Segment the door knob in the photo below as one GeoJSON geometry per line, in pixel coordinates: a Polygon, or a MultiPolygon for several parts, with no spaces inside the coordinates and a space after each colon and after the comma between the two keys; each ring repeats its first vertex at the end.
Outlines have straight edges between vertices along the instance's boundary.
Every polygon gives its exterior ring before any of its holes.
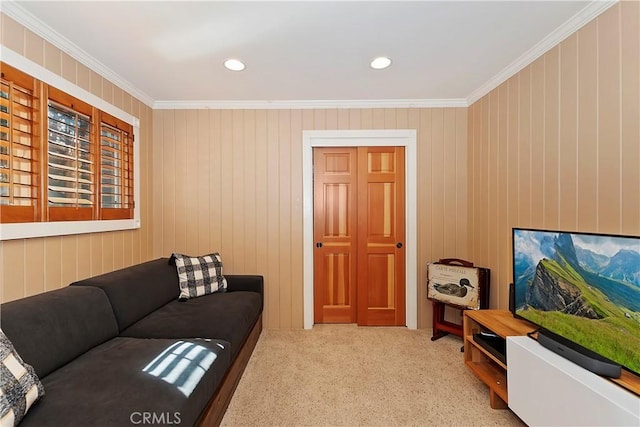
{"type": "Polygon", "coordinates": [[[320,242],[317,242],[316,245],[317,248],[320,248],[324,245],[320,242]]]}
{"type": "Polygon", "coordinates": [[[399,241],[396,245],[397,248],[399,249],[403,247],[403,244],[400,242],[399,241]]]}

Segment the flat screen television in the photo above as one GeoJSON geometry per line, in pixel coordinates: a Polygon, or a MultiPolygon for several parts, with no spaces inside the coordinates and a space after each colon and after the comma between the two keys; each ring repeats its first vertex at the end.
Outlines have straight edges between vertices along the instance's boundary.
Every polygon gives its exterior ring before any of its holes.
{"type": "Polygon", "coordinates": [[[542,345],[601,375],[618,378],[622,367],[640,376],[640,237],[589,233],[513,228],[512,233],[513,286],[512,307],[515,316],[529,321],[541,328],[537,339],[542,345]]]}

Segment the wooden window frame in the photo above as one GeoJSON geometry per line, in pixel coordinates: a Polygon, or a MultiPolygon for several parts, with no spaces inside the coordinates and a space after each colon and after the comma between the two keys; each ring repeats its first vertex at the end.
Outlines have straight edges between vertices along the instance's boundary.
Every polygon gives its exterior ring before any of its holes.
{"type": "MultiPolygon", "coordinates": [[[[0,241],[7,240],[29,238],[136,229],[140,227],[140,210],[139,206],[140,184],[138,177],[140,177],[139,144],[140,122],[138,118],[127,113],[89,92],[0,45],[0,55],[2,59],[2,70],[14,69],[35,80],[38,87],[40,117],[44,117],[38,124],[40,139],[38,143],[38,161],[40,162],[37,189],[39,202],[31,221],[31,215],[27,218],[19,218],[20,222],[6,222],[4,218],[0,223],[0,241]],[[48,204],[47,144],[48,146],[47,122],[48,100],[53,91],[56,103],[61,103],[58,95],[65,94],[74,106],[84,103],[92,108],[97,122],[97,147],[100,147],[100,122],[102,114],[110,116],[131,128],[132,142],[131,147],[133,158],[131,169],[133,184],[129,190],[133,197],[130,207],[125,214],[112,212],[103,214],[98,203],[94,203],[90,220],[66,217],[50,218],[51,214],[48,204]]],[[[94,200],[99,201],[100,177],[98,172],[94,185],[94,200]]],[[[4,205],[0,207],[0,216],[9,215],[8,211],[18,211],[13,206],[4,205]]],[[[98,157],[100,151],[95,150],[98,157]]]]}

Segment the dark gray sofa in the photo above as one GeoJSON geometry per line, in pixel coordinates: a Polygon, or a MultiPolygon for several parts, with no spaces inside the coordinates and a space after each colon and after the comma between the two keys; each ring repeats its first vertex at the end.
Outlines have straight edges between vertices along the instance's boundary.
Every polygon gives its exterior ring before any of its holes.
{"type": "Polygon", "coordinates": [[[213,425],[219,424],[262,329],[263,276],[226,275],[229,290],[182,302],[178,301],[179,289],[176,268],[163,258],[77,282],[68,287],[3,304],[0,309],[0,325],[23,359],[34,367],[45,388],[45,396],[32,407],[22,421],[21,426],[62,426],[81,425],[116,426],[146,424],[213,425]]]}

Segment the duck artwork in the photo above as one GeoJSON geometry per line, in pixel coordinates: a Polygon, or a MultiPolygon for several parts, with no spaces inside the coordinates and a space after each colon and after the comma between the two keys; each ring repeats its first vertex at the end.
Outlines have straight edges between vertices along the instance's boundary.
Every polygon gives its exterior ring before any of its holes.
{"type": "Polygon", "coordinates": [[[433,286],[436,291],[443,294],[458,297],[465,297],[468,291],[467,287],[470,288],[474,288],[470,282],[467,278],[462,278],[459,282],[459,284],[454,283],[438,284],[437,283],[433,286]]]}

